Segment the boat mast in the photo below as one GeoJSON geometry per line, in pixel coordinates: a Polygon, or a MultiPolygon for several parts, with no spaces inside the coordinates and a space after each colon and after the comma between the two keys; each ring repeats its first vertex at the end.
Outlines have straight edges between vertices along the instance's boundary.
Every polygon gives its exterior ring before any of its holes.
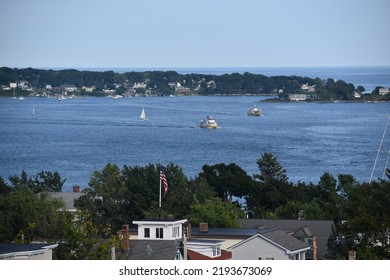
{"type": "Polygon", "coordinates": [[[388,118],[384,131],[380,144],[378,150],[376,158],[374,164],[369,181],[370,184],[372,180],[372,179],[376,166],[379,156],[382,146],[386,133],[390,118],[390,113],[388,117],[388,118]]]}

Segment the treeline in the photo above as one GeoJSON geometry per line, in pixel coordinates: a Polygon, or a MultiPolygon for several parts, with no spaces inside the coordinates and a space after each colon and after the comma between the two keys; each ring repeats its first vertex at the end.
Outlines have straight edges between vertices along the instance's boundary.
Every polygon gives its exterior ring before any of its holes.
{"type": "Polygon", "coordinates": [[[287,173],[272,153],[264,153],[256,162],[260,172],[251,176],[234,163],[228,164],[204,165],[201,172],[194,178],[188,179],[180,167],[173,164],[164,167],[169,186],[167,194],[159,209],[159,173],[161,166],[154,164],[143,166],[125,166],[121,168],[115,164],[107,164],[101,171],[95,170],[90,179],[89,186],[82,191],[82,196],[75,202],[78,209],[76,220],[69,212],[57,211],[62,205],[48,194],[52,191],[60,191],[64,182],[57,172],[41,172],[31,178],[24,172],[19,176],[10,177],[10,187],[0,177],[0,241],[20,241],[22,237],[28,241],[40,239],[55,241],[64,240],[57,251],[57,258],[104,258],[109,251],[109,247],[96,249],[96,245],[106,239],[105,245],[110,246],[119,241],[116,234],[123,224],[129,224],[133,221],[145,218],[188,218],[194,226],[201,222],[207,222],[210,227],[238,227],[237,218],[249,217],[257,218],[306,219],[326,219],[333,220],[340,234],[339,255],[344,256],[347,250],[356,250],[360,259],[389,259],[390,197],[390,170],[387,170],[387,179],[363,183],[357,182],[352,175],[341,174],[336,177],[328,173],[324,173],[317,184],[311,183],[293,183],[289,181],[287,173]]]}
{"type": "MultiPolygon", "coordinates": [[[[206,95],[258,94],[277,94],[281,100],[287,100],[289,94],[305,93],[309,95],[309,100],[329,100],[334,99],[349,100],[354,99],[354,92],[364,93],[365,89],[361,86],[355,86],[342,80],[336,81],[332,79],[323,80],[319,78],[312,78],[297,76],[277,76],[269,77],[259,74],[245,73],[241,74],[237,73],[220,75],[188,74],[180,74],[174,71],[152,71],[117,73],[113,71],[81,71],[73,69],[59,70],[48,70],[29,68],[24,69],[0,67],[0,85],[5,85],[22,80],[27,81],[34,89],[44,89],[48,84],[54,89],[66,84],[73,85],[80,89],[84,87],[94,87],[93,92],[84,92],[79,89],[79,94],[100,95],[104,89],[116,90],[118,95],[133,90],[134,83],[144,83],[146,87],[136,88],[136,92],[160,95],[168,95],[178,93],[188,93],[206,95]],[[303,84],[309,85],[312,90],[302,89],[303,84]]],[[[378,87],[371,93],[379,99],[378,87]]],[[[373,98],[369,95],[365,94],[362,98],[373,98]]],[[[0,94],[5,95],[4,91],[0,90],[0,94]]]]}

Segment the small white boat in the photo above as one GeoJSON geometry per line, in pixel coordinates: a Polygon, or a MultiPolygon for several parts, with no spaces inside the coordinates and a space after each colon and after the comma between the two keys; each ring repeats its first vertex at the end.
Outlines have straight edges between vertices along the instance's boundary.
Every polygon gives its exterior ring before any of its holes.
{"type": "Polygon", "coordinates": [[[17,99],[22,100],[26,99],[22,96],[21,96],[17,99]]]}
{"type": "Polygon", "coordinates": [[[251,116],[261,116],[261,110],[259,108],[258,109],[256,105],[253,106],[248,108],[247,114],[251,116]]]}
{"type": "Polygon", "coordinates": [[[214,129],[218,127],[217,123],[214,117],[210,116],[206,116],[208,117],[200,121],[200,127],[203,128],[214,129]]]}
{"type": "Polygon", "coordinates": [[[142,111],[140,117],[141,120],[147,120],[148,119],[145,113],[145,110],[143,106],[142,111]]]}

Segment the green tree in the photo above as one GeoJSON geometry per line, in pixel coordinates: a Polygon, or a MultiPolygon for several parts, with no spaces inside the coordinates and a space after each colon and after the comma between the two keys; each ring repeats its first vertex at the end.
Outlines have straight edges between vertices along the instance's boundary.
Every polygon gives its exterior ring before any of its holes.
{"type": "Polygon", "coordinates": [[[110,227],[103,227],[94,223],[92,218],[88,213],[77,211],[71,220],[64,221],[64,231],[65,241],[60,243],[54,252],[53,259],[70,260],[101,260],[110,259],[110,255],[111,247],[118,247],[120,243],[118,237],[110,233],[110,227]]]}
{"type": "Polygon", "coordinates": [[[29,242],[33,240],[57,240],[62,238],[62,229],[63,213],[59,209],[64,206],[61,201],[51,198],[47,192],[43,192],[38,195],[34,193],[31,189],[24,185],[16,188],[12,188],[9,193],[0,196],[0,240],[7,241],[29,242]]]}
{"type": "Polygon", "coordinates": [[[343,211],[345,215],[345,219],[340,228],[341,233],[344,234],[349,242],[347,244],[349,249],[357,250],[357,255],[358,259],[374,259],[374,257],[381,259],[390,259],[390,245],[388,240],[390,224],[390,181],[385,180],[375,181],[370,183],[356,184],[349,188],[346,196],[347,200],[344,204],[343,211]]]}
{"type": "Polygon", "coordinates": [[[198,175],[205,179],[211,187],[215,190],[219,197],[226,201],[232,202],[233,197],[240,198],[248,194],[250,187],[253,182],[251,177],[240,167],[233,163],[227,165],[222,163],[210,166],[206,165],[202,166],[202,172],[198,175]]]}
{"type": "Polygon", "coordinates": [[[286,171],[280,164],[275,156],[271,153],[264,153],[261,158],[259,158],[256,162],[260,170],[260,174],[256,174],[255,173],[254,178],[259,180],[261,183],[268,184],[272,184],[280,182],[284,182],[287,183],[288,181],[288,177],[286,171]]]}
{"type": "Polygon", "coordinates": [[[35,193],[39,193],[43,191],[47,191],[60,192],[63,186],[66,181],[66,179],[63,180],[57,171],[53,172],[49,171],[43,171],[43,170],[32,177],[28,177],[27,173],[23,170],[20,177],[16,175],[8,177],[13,186],[17,188],[21,186],[25,186],[31,189],[35,193]]]}
{"type": "Polygon", "coordinates": [[[114,230],[119,229],[122,225],[128,221],[128,213],[126,207],[128,203],[127,191],[125,185],[124,179],[119,167],[115,164],[108,163],[101,172],[96,170],[93,173],[89,182],[89,187],[83,190],[83,195],[75,201],[75,206],[79,209],[90,215],[92,220],[92,223],[98,225],[103,228],[108,225],[112,225],[114,230]]]}
{"type": "Polygon", "coordinates": [[[246,199],[249,212],[256,217],[264,217],[266,212],[272,212],[279,207],[287,203],[288,199],[293,196],[293,191],[292,184],[288,183],[288,178],[286,172],[275,157],[270,153],[264,153],[261,158],[256,161],[260,170],[260,174],[255,174],[254,178],[258,181],[252,184],[251,189],[246,199]]]}
{"type": "Polygon", "coordinates": [[[226,228],[233,228],[240,227],[236,219],[245,217],[244,211],[239,208],[235,204],[228,202],[223,202],[221,198],[213,197],[209,199],[207,199],[203,204],[196,200],[194,202],[191,206],[191,212],[189,218],[194,226],[195,225],[205,222],[208,223],[209,227],[226,228]]]}

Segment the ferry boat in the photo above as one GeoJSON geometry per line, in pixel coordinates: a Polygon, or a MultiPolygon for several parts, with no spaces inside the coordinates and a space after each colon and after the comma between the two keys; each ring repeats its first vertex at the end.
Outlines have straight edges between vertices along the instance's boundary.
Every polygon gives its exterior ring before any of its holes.
{"type": "Polygon", "coordinates": [[[251,106],[253,107],[249,107],[248,110],[247,114],[251,116],[259,116],[261,115],[261,111],[258,107],[257,109],[257,106],[251,106]]]}
{"type": "Polygon", "coordinates": [[[200,127],[203,128],[214,129],[218,127],[215,118],[211,116],[206,116],[208,117],[200,121],[200,127]]]}

